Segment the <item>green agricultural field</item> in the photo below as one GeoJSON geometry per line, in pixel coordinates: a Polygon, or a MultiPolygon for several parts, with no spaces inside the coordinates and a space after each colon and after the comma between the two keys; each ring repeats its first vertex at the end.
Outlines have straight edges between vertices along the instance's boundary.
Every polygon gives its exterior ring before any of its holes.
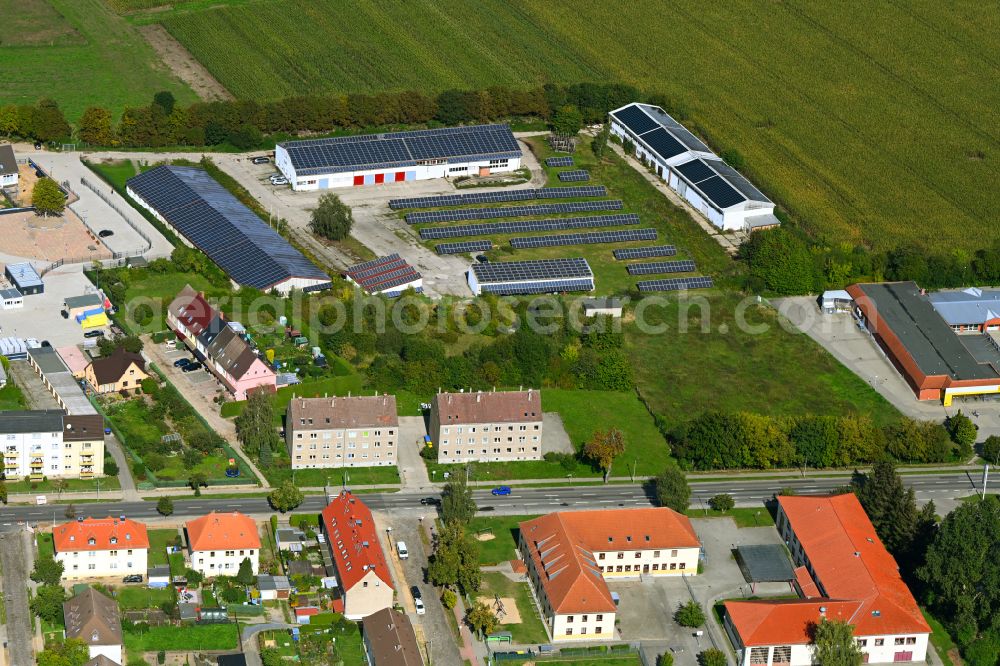
{"type": "Polygon", "coordinates": [[[113,13],[104,0],[0,0],[3,34],[0,40],[0,103],[34,104],[41,97],[55,98],[70,120],[76,119],[88,105],[109,107],[116,117],[126,105],[148,104],[155,92],[170,89],[182,103],[195,101],[194,93],[168,71],[135,27],[113,13]]]}
{"type": "Polygon", "coordinates": [[[584,2],[418,0],[402,3],[316,1],[239,3],[204,11],[166,13],[164,24],[234,95],[258,99],[310,93],[484,87],[495,83],[523,88],[550,81],[565,82],[618,80],[670,96],[686,109],[688,125],[703,131],[718,149],[737,148],[745,157],[749,174],[766,193],[793,211],[810,229],[831,241],[891,246],[903,241],[969,249],[991,242],[993,213],[991,187],[1000,171],[1000,88],[994,84],[1000,69],[995,58],[1000,11],[971,0],[945,4],[922,0],[904,3],[868,3],[861,7],[793,0],[775,6],[746,0],[723,3],[584,2]]]}

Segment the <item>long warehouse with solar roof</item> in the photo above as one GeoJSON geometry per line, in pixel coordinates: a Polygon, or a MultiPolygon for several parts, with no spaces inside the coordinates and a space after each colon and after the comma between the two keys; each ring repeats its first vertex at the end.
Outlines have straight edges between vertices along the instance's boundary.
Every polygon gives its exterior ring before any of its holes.
{"type": "Polygon", "coordinates": [[[516,295],[590,291],[594,289],[593,273],[585,258],[571,258],[479,263],[472,265],[467,275],[470,288],[475,296],[485,292],[500,295],[516,295]]]}
{"type": "Polygon", "coordinates": [[[517,170],[521,165],[522,152],[508,125],[482,125],[439,129],[339,137],[278,143],[275,150],[275,164],[296,191],[379,184],[448,177],[481,176],[517,170]]]}
{"type": "Polygon", "coordinates": [[[624,141],[628,139],[635,147],[636,157],[648,165],[674,190],[701,212],[713,224],[721,229],[750,231],[778,226],[781,222],[774,216],[774,204],[743,176],[712,152],[708,146],[659,107],[640,103],[633,103],[610,112],[611,133],[624,141]]]}
{"type": "Polygon", "coordinates": [[[202,251],[224,271],[236,285],[286,294],[293,289],[312,291],[328,287],[331,279],[203,170],[198,168],[175,166],[159,166],[127,180],[127,193],[138,203],[182,236],[186,242],[202,251]]]}

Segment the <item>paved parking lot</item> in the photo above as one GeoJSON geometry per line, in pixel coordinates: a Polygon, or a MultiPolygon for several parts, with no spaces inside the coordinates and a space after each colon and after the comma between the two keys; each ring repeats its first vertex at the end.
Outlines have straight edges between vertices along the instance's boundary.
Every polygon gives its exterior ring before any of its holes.
{"type": "Polygon", "coordinates": [[[66,298],[94,292],[95,286],[83,275],[81,266],[65,266],[54,270],[43,277],[45,290],[42,294],[25,296],[23,308],[8,310],[0,310],[0,336],[6,337],[35,338],[49,341],[54,348],[76,345],[84,342],[83,330],[74,320],[62,318],[60,313],[66,298]]]}

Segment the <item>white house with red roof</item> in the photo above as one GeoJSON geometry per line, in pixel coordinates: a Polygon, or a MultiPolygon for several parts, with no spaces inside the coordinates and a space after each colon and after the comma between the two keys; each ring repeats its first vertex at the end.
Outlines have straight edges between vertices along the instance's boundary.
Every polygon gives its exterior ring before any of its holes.
{"type": "Polygon", "coordinates": [[[666,507],[552,513],[520,524],[519,549],[553,641],[613,640],[617,606],[605,581],[610,578],[696,575],[701,545],[688,518],[666,507]]]}
{"type": "Polygon", "coordinates": [[[139,574],[146,575],[149,542],[146,525],[132,520],[108,517],[95,519],[90,517],[56,526],[53,531],[54,559],[64,565],[62,579],[70,581],[93,578],[139,574]]]}
{"type": "Polygon", "coordinates": [[[321,526],[331,552],[344,605],[343,614],[349,619],[358,620],[393,605],[394,586],[388,563],[379,541],[378,534],[371,512],[365,504],[348,491],[342,491],[321,513],[321,526]]]}
{"type": "Polygon", "coordinates": [[[235,511],[226,513],[214,512],[187,522],[185,528],[190,566],[207,577],[223,575],[234,576],[245,558],[250,560],[253,573],[258,574],[259,558],[261,544],[255,520],[246,515],[235,511]]]}
{"type": "Polygon", "coordinates": [[[854,493],[827,497],[783,496],[778,498],[777,528],[787,544],[796,565],[796,586],[801,598],[794,600],[729,601],[725,605],[725,627],[738,652],[740,665],[805,666],[812,663],[811,629],[824,618],[846,622],[854,626],[854,635],[867,663],[925,662],[930,629],[908,588],[900,576],[897,563],[882,544],[854,493]]]}

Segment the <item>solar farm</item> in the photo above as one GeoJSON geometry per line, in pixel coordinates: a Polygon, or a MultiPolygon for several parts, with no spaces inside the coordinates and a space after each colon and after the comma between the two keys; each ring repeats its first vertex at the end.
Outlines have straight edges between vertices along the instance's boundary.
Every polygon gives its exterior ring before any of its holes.
{"type": "Polygon", "coordinates": [[[650,292],[713,287],[713,279],[697,275],[696,261],[683,255],[674,261],[662,259],[679,255],[675,244],[656,244],[671,241],[638,213],[629,210],[629,200],[610,196],[605,184],[577,185],[580,180],[588,180],[592,174],[572,156],[542,158],[549,177],[548,187],[392,199],[388,205],[424,243],[439,255],[466,255],[472,265],[466,275],[473,293],[520,294],[584,291],[621,293],[630,289],[650,292]],[[566,274],[567,266],[576,266],[578,273],[566,274]]]}

